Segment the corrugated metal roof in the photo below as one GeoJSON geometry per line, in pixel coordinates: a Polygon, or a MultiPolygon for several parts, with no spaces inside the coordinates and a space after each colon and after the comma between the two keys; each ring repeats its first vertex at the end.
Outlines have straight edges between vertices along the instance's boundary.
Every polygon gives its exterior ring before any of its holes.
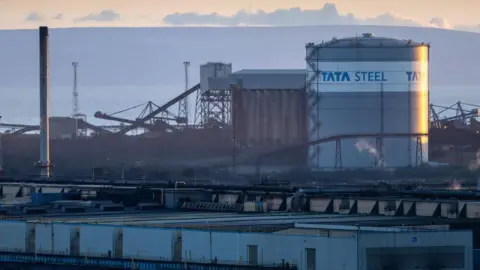
{"type": "Polygon", "coordinates": [[[298,228],[289,228],[287,229],[281,230],[274,232],[274,234],[293,235],[306,235],[313,236],[334,237],[350,237],[356,234],[356,231],[350,231],[330,230],[320,229],[298,228]]]}
{"type": "Polygon", "coordinates": [[[240,75],[247,74],[251,75],[252,74],[280,74],[299,75],[305,75],[307,70],[303,69],[243,69],[232,73],[235,74],[240,75]]]}

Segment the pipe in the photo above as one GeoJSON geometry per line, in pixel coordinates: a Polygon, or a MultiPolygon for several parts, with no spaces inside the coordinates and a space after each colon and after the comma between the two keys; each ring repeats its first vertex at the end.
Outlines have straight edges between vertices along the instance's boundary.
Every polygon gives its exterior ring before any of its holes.
{"type": "Polygon", "coordinates": [[[42,177],[47,178],[50,176],[50,162],[49,157],[50,153],[49,142],[49,72],[48,68],[49,63],[48,48],[48,27],[43,26],[39,28],[39,39],[40,85],[40,159],[39,164],[41,169],[40,173],[42,177]]]}

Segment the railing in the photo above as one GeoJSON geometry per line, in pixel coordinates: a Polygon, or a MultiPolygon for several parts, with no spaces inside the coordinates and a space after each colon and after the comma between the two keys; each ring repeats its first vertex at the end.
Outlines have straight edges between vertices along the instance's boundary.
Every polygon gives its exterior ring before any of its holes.
{"type": "Polygon", "coordinates": [[[227,225],[203,224],[197,223],[187,224],[183,223],[157,224],[151,226],[156,228],[184,230],[190,230],[213,231],[220,231],[254,233],[266,233],[279,231],[291,228],[293,228],[294,221],[288,224],[276,224],[272,226],[264,226],[266,227],[258,226],[232,225],[227,225]]]}
{"type": "Polygon", "coordinates": [[[20,216],[6,215],[1,215],[0,218],[0,220],[13,221],[25,221],[28,219],[24,216],[20,216]]]}
{"type": "Polygon", "coordinates": [[[27,215],[22,216],[6,215],[0,215],[0,220],[13,221],[31,221],[35,223],[46,223],[44,222],[51,223],[49,222],[53,219],[56,219],[53,217],[54,218],[45,217],[40,215],[38,216],[31,215],[25,216],[27,215]]]}
{"type": "Polygon", "coordinates": [[[257,269],[275,270],[282,269],[290,269],[295,270],[298,268],[294,265],[283,264],[275,265],[252,265],[230,264],[211,262],[207,263],[189,262],[162,261],[126,259],[119,259],[96,257],[79,257],[60,255],[52,255],[28,253],[8,252],[0,251],[0,263],[19,263],[23,264],[28,263],[33,264],[75,266],[98,267],[124,269],[180,269],[203,270],[234,270],[257,269]]]}
{"type": "Polygon", "coordinates": [[[206,210],[218,212],[241,212],[243,207],[243,204],[235,204],[223,203],[201,202],[186,202],[182,205],[181,209],[196,210],[206,210]]]}
{"type": "MultiPolygon", "coordinates": [[[[215,230],[220,231],[243,232],[273,232],[282,230],[294,227],[293,222],[289,224],[277,224],[273,226],[260,227],[256,226],[234,225],[218,225],[212,224],[190,223],[171,223],[161,224],[163,223],[149,225],[148,227],[153,227],[157,228],[183,230],[199,230],[206,231],[215,230]]],[[[21,221],[30,223],[43,224],[48,224],[54,222],[58,224],[68,224],[75,223],[75,221],[67,221],[50,219],[46,217],[41,217],[31,218],[27,222],[27,219],[23,217],[5,216],[0,216],[0,220],[17,221],[21,221]]],[[[137,226],[136,224],[123,224],[122,227],[137,226]]],[[[98,224],[96,220],[92,220],[86,224],[98,224]]]]}

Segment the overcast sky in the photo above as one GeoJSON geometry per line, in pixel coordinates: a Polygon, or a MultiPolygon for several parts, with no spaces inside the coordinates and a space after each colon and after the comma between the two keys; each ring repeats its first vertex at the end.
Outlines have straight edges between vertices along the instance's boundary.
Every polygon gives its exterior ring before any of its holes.
{"type": "Polygon", "coordinates": [[[476,31],[480,31],[480,19],[477,15],[480,8],[480,0],[332,0],[326,1],[316,0],[131,0],[0,0],[0,29],[35,28],[42,24],[52,27],[122,26],[170,26],[193,25],[218,25],[222,26],[243,25],[273,25],[338,24],[368,24],[428,26],[476,31]]]}

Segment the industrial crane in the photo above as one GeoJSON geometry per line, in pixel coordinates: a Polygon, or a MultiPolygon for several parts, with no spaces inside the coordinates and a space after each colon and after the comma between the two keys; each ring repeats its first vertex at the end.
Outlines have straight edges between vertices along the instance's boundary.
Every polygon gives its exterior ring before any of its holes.
{"type": "Polygon", "coordinates": [[[168,125],[168,121],[176,121],[177,119],[173,114],[165,110],[162,117],[155,117],[150,119],[146,121],[141,121],[145,116],[150,114],[154,111],[160,107],[151,101],[147,102],[142,104],[136,105],[126,109],[109,114],[107,114],[97,111],[94,116],[97,118],[112,121],[119,122],[123,124],[137,125],[137,126],[149,131],[174,131],[176,128],[169,124],[168,125]],[[116,115],[138,108],[143,106],[144,107],[140,113],[135,120],[132,120],[116,116],[116,115]]]}
{"type": "Polygon", "coordinates": [[[30,125],[18,124],[14,124],[0,123],[0,128],[6,128],[11,129],[6,133],[15,134],[21,134],[32,131],[39,130],[39,126],[37,125],[30,125]]]}
{"type": "Polygon", "coordinates": [[[169,108],[183,100],[191,94],[200,89],[200,84],[197,84],[188,90],[183,92],[174,98],[170,100],[161,106],[156,106],[153,102],[149,102],[142,104],[117,112],[110,114],[106,114],[99,111],[94,114],[96,118],[115,121],[130,124],[116,133],[117,134],[123,135],[139,127],[145,128],[148,130],[165,130],[173,132],[178,129],[177,128],[167,123],[170,119],[180,124],[185,124],[183,118],[176,116],[168,111],[169,108]],[[143,114],[139,115],[135,120],[126,119],[112,116],[144,105],[150,106],[150,109],[142,110],[143,114]],[[156,117],[162,113],[164,117],[156,117]],[[152,122],[149,125],[148,122],[152,122]]]}
{"type": "MultiPolygon", "coordinates": [[[[479,110],[480,106],[472,104],[460,102],[459,101],[449,106],[442,106],[430,104],[431,124],[431,128],[459,128],[461,129],[478,127],[478,122],[476,119],[480,114],[479,110]],[[443,118],[440,117],[443,115],[443,118]],[[465,109],[469,107],[469,109],[465,109]]],[[[480,131],[478,128],[475,130],[480,131]]]]}
{"type": "MultiPolygon", "coordinates": [[[[157,105],[151,101],[141,104],[116,112],[110,114],[106,114],[99,111],[95,112],[95,117],[100,119],[109,120],[121,123],[120,125],[110,126],[97,126],[89,123],[80,118],[78,122],[78,128],[84,128],[92,130],[100,134],[106,134],[110,133],[121,134],[125,134],[139,127],[143,128],[149,131],[159,131],[159,130],[172,132],[178,130],[176,124],[170,124],[168,122],[183,123],[181,118],[180,118],[167,110],[177,103],[185,97],[199,90],[200,86],[199,83],[161,106],[157,105]],[[139,115],[133,120],[117,116],[118,114],[144,106],[139,115]]],[[[429,105],[431,127],[439,129],[452,128],[468,129],[480,132],[480,121],[475,119],[480,116],[480,106],[459,101],[449,106],[444,106],[432,104],[429,105]]],[[[14,134],[21,134],[40,129],[38,125],[13,124],[7,123],[0,123],[0,129],[10,129],[7,133],[14,134]]]]}

